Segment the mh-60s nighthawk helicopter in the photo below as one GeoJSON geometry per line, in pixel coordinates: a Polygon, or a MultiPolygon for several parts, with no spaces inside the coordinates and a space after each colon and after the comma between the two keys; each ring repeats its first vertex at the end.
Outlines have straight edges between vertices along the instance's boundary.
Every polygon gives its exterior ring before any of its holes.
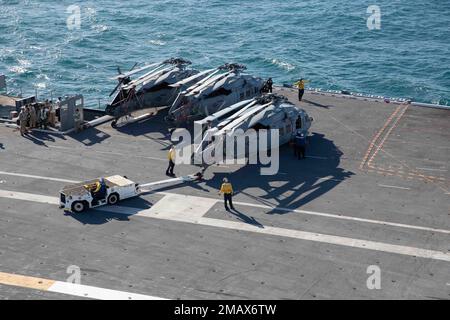
{"type": "Polygon", "coordinates": [[[194,150],[193,159],[196,164],[211,164],[216,163],[218,159],[227,158],[227,152],[231,152],[234,159],[248,157],[250,152],[268,151],[290,142],[295,135],[302,135],[307,137],[313,120],[305,110],[299,108],[290,102],[286,97],[275,94],[268,94],[234,104],[198,121],[193,122],[198,135],[194,139],[194,150]],[[267,131],[274,130],[278,131],[278,141],[270,141],[270,135],[266,143],[260,144],[258,131],[267,131]],[[236,139],[241,139],[245,144],[245,148],[235,148],[236,139]],[[223,150],[223,154],[217,158],[216,150],[223,150]],[[261,150],[262,144],[265,150],[261,150]],[[230,146],[225,145],[231,142],[230,146]]]}
{"type": "Polygon", "coordinates": [[[263,79],[255,77],[251,75],[242,73],[246,68],[243,64],[226,64],[210,71],[209,75],[190,86],[186,86],[184,80],[171,86],[174,87],[185,87],[180,92],[170,108],[166,121],[173,126],[178,126],[182,124],[189,123],[207,116],[229,106],[244,100],[259,96],[265,83],[263,79]]]}
{"type": "Polygon", "coordinates": [[[119,75],[113,78],[118,80],[118,84],[111,93],[112,99],[105,109],[107,115],[115,117],[112,125],[115,126],[119,118],[129,115],[133,111],[146,108],[166,106],[172,104],[178,94],[178,88],[170,86],[184,79],[188,85],[200,80],[208,74],[187,67],[192,63],[190,61],[180,58],[172,58],[161,62],[144,66],[126,73],[122,73],[118,67],[119,75]],[[135,80],[130,79],[133,75],[138,75],[135,80]],[[146,72],[149,68],[150,71],[146,72]]]}

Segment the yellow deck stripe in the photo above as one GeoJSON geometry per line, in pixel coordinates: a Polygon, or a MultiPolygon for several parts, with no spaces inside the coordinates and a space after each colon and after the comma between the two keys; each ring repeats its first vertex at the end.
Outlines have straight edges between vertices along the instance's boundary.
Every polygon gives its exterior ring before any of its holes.
{"type": "Polygon", "coordinates": [[[55,281],[41,278],[33,277],[26,276],[0,272],[0,284],[34,289],[46,291],[55,283],[55,281]]]}

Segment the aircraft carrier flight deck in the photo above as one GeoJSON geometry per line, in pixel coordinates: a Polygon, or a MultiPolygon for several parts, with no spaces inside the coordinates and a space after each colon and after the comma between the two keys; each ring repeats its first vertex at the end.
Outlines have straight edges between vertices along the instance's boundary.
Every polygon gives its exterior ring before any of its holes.
{"type": "MultiPolygon", "coordinates": [[[[289,145],[281,146],[279,173],[272,176],[261,176],[257,165],[213,165],[206,170],[203,181],[172,186],[135,198],[80,214],[64,213],[59,207],[59,191],[66,185],[102,176],[120,174],[140,183],[166,179],[167,155],[171,137],[161,114],[115,129],[108,123],[76,133],[66,135],[35,132],[24,138],[13,128],[0,124],[0,282],[8,283],[10,275],[21,275],[54,281],[67,281],[69,266],[78,266],[82,272],[80,284],[167,299],[450,299],[450,110],[420,107],[411,104],[358,99],[307,92],[302,102],[297,101],[296,90],[278,87],[274,90],[307,111],[313,119],[306,159],[298,161],[289,145]],[[233,183],[236,212],[225,212],[218,190],[225,176],[233,183]],[[369,266],[378,266],[381,271],[381,290],[371,290],[367,284],[369,266]]],[[[23,286],[0,284],[0,299],[72,299],[72,296],[44,290],[45,283],[30,285],[24,279],[23,286]]],[[[195,166],[179,165],[174,168],[177,176],[190,174],[199,169],[195,166]]]]}

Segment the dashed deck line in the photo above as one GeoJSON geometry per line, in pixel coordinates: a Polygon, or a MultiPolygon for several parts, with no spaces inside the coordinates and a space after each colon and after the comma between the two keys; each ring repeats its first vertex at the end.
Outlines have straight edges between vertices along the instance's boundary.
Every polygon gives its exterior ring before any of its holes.
{"type": "Polygon", "coordinates": [[[405,178],[409,176],[412,178],[418,178],[418,179],[423,181],[436,180],[444,182],[447,181],[445,178],[441,177],[432,176],[414,173],[415,172],[406,172],[399,170],[395,170],[387,169],[383,167],[375,166],[372,165],[367,167],[369,168],[376,171],[381,174],[395,175],[400,177],[405,178]]]}

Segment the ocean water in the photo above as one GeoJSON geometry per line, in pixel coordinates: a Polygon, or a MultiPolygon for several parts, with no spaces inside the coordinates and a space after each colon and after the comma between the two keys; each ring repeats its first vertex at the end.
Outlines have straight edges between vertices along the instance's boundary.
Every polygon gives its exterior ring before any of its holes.
{"type": "Polygon", "coordinates": [[[55,97],[66,94],[79,93],[84,94],[87,106],[105,105],[116,82],[108,78],[115,76],[117,65],[126,71],[136,63],[153,62],[175,56],[190,59],[195,67],[202,69],[230,62],[238,62],[247,65],[249,72],[262,77],[273,77],[276,84],[291,83],[300,77],[311,79],[310,87],[342,90],[450,105],[450,0],[380,0],[374,1],[352,0],[256,1],[220,0],[156,0],[114,1],[110,0],[82,1],[30,0],[24,1],[0,0],[0,73],[7,74],[10,92],[32,94],[37,90],[39,97],[55,97]],[[367,6],[377,4],[381,11],[381,30],[369,30],[367,26],[367,6]],[[81,21],[80,29],[68,30],[67,21],[70,14],[67,10],[70,5],[79,5],[81,21]]]}

